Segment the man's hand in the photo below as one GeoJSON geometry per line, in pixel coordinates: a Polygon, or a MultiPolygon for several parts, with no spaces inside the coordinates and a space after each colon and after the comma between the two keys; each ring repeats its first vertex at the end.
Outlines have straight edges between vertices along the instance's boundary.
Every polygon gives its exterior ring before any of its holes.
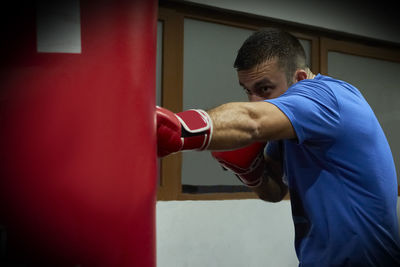
{"type": "Polygon", "coordinates": [[[211,140],[212,134],[212,123],[208,114],[203,110],[193,109],[182,112],[176,114],[164,108],[156,106],[157,130],[158,156],[161,157],[183,150],[203,150],[207,148],[211,140]]]}
{"type": "Polygon", "coordinates": [[[255,187],[259,186],[262,182],[264,169],[265,165],[264,160],[263,153],[266,143],[257,142],[250,145],[236,150],[226,151],[212,152],[212,156],[225,168],[230,170],[234,172],[237,177],[246,185],[250,187],[255,187]]]}

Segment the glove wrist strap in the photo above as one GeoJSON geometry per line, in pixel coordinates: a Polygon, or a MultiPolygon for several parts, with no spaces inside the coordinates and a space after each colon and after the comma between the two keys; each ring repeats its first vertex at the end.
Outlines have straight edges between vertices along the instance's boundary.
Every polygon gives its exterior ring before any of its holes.
{"type": "Polygon", "coordinates": [[[211,141],[213,128],[211,119],[207,113],[203,110],[197,109],[192,109],[176,114],[182,126],[182,133],[181,137],[183,145],[181,150],[203,150],[207,149],[211,141]]]}

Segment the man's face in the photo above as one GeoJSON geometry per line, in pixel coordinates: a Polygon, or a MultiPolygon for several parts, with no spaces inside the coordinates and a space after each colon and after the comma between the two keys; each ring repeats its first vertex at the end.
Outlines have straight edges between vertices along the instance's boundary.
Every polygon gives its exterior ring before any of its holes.
{"type": "Polygon", "coordinates": [[[255,67],[248,70],[244,70],[238,71],[239,84],[243,87],[245,91],[248,96],[249,101],[253,102],[258,101],[275,98],[279,96],[285,92],[288,88],[286,76],[284,71],[279,68],[276,58],[271,60],[268,60],[261,64],[255,67]]]}

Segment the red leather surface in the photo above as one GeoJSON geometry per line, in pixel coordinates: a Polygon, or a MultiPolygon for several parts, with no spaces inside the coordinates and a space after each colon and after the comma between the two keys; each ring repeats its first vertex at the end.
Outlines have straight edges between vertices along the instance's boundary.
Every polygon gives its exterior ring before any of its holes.
{"type": "Polygon", "coordinates": [[[186,110],[186,111],[175,114],[182,119],[181,123],[185,128],[188,132],[195,133],[201,132],[209,129],[210,127],[210,122],[204,118],[202,114],[199,111],[195,110],[186,110]]]}
{"type": "Polygon", "coordinates": [[[145,0],[110,0],[91,1],[80,0],[82,54],[36,53],[35,5],[23,3],[6,11],[9,15],[2,18],[2,39],[7,40],[1,44],[0,79],[0,223],[7,231],[7,256],[10,261],[45,262],[58,263],[52,266],[72,265],[91,266],[155,266],[156,145],[154,115],[155,109],[155,73],[157,1],[145,0]]]}
{"type": "Polygon", "coordinates": [[[231,169],[237,173],[241,173],[250,171],[254,166],[253,166],[257,158],[262,157],[262,153],[266,144],[267,143],[261,142],[256,142],[246,146],[238,149],[226,151],[215,151],[211,152],[212,156],[219,161],[225,162],[227,167],[231,169]]]}
{"type": "Polygon", "coordinates": [[[157,146],[158,152],[157,150],[158,157],[163,157],[170,154],[178,151],[182,149],[182,144],[183,146],[181,135],[181,124],[179,120],[175,114],[169,110],[161,107],[156,107],[157,125],[157,146]]]}

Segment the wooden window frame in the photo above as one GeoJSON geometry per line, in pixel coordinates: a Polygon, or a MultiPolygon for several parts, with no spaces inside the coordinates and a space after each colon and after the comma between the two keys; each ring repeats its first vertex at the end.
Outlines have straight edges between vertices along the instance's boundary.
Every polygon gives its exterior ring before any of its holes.
{"type": "MultiPolygon", "coordinates": [[[[258,16],[239,13],[187,3],[171,1],[161,1],[159,8],[159,20],[163,22],[162,59],[162,88],[161,105],[175,112],[183,111],[183,71],[184,19],[192,19],[246,29],[255,30],[264,27],[278,27],[288,31],[297,37],[311,42],[311,70],[315,73],[327,74],[327,51],[339,51],[382,59],[393,60],[393,56],[400,61],[399,51],[400,47],[390,43],[345,34],[341,34],[316,28],[301,26],[297,24],[268,19],[258,16]],[[382,47],[371,47],[364,45],[365,41],[382,47]],[[396,48],[385,53],[383,47],[396,48]],[[332,38],[340,38],[343,40],[336,40],[332,38]]],[[[182,153],[177,153],[163,158],[160,162],[160,181],[157,196],[158,200],[216,200],[249,199],[258,198],[254,192],[189,194],[182,192],[182,153]]]]}
{"type": "MultiPolygon", "coordinates": [[[[183,88],[183,21],[182,15],[172,10],[159,8],[158,20],[162,22],[163,28],[162,52],[161,105],[166,108],[174,112],[178,112],[182,110],[183,98],[182,92],[183,88]]],[[[180,178],[182,158],[181,153],[177,153],[161,159],[159,163],[159,185],[157,195],[157,200],[177,200],[181,189],[181,183],[180,178]]]]}
{"type": "Polygon", "coordinates": [[[372,58],[376,59],[389,61],[396,62],[400,62],[400,50],[387,47],[379,47],[358,43],[341,40],[337,40],[329,38],[321,37],[320,40],[320,58],[321,74],[327,75],[328,71],[328,52],[339,52],[352,55],[372,58]]]}

